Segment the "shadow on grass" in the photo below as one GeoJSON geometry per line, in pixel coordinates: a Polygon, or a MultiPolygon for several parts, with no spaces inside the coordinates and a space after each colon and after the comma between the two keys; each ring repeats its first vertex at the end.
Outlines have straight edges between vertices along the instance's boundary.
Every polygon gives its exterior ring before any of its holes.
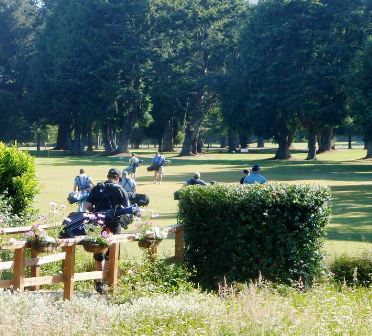
{"type": "Polygon", "coordinates": [[[327,238],[334,240],[342,240],[372,242],[372,224],[371,220],[372,216],[372,185],[348,185],[346,186],[336,186],[332,187],[333,197],[333,213],[332,224],[327,229],[327,238]]]}

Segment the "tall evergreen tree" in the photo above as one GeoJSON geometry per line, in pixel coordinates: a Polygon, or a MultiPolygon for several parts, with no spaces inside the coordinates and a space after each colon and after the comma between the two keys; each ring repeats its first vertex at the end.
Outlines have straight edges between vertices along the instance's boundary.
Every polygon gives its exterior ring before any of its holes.
{"type": "Polygon", "coordinates": [[[185,138],[180,155],[197,154],[197,145],[201,127],[206,115],[211,107],[215,105],[218,98],[216,94],[216,87],[226,64],[226,58],[233,48],[234,36],[234,29],[243,9],[246,5],[245,1],[234,0],[230,1],[210,0],[153,0],[152,5],[152,12],[155,16],[153,28],[158,38],[152,41],[156,47],[155,51],[159,57],[158,62],[169,63],[167,84],[168,88],[174,85],[172,93],[175,102],[174,109],[179,106],[184,123],[185,138]]]}
{"type": "Polygon", "coordinates": [[[25,110],[22,107],[22,100],[25,94],[25,86],[26,76],[30,58],[34,50],[35,28],[37,13],[37,8],[34,1],[22,0],[0,0],[0,122],[1,126],[0,133],[0,139],[4,140],[19,139],[23,137],[28,127],[24,117],[25,110]]]}
{"type": "Polygon", "coordinates": [[[74,0],[56,0],[53,5],[40,41],[34,69],[39,73],[35,85],[34,98],[41,103],[49,102],[41,107],[48,120],[59,125],[59,137],[66,139],[72,154],[81,154],[87,144],[92,122],[97,121],[101,125],[109,151],[113,150],[112,136],[114,131],[114,126],[121,131],[118,149],[122,151],[128,151],[128,143],[132,132],[138,122],[147,123],[150,119],[149,113],[151,105],[146,89],[145,72],[147,61],[146,45],[144,37],[146,33],[146,20],[148,1],[118,0],[105,1],[101,0],[82,1],[74,0]]]}
{"type": "Polygon", "coordinates": [[[353,62],[353,66],[350,71],[348,79],[348,85],[349,99],[351,110],[357,124],[362,130],[365,141],[366,142],[367,152],[366,158],[372,158],[372,94],[371,90],[372,86],[372,35],[370,35],[365,43],[364,47],[356,57],[353,62]]]}

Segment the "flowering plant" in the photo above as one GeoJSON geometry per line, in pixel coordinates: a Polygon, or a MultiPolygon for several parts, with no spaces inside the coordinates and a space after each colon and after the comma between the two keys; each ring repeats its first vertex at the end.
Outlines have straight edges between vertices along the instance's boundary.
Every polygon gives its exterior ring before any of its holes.
{"type": "Polygon", "coordinates": [[[104,226],[105,215],[100,213],[96,214],[92,213],[90,214],[85,214],[86,220],[85,218],[84,223],[86,228],[87,234],[81,241],[83,245],[98,245],[102,247],[109,247],[111,240],[112,234],[107,227],[104,226]]]}
{"type": "MultiPolygon", "coordinates": [[[[159,214],[150,209],[148,216],[138,217],[134,219],[137,221],[136,226],[139,231],[135,235],[135,239],[140,241],[145,240],[153,240],[160,241],[163,239],[167,238],[169,232],[169,228],[162,228],[149,220],[149,218],[155,218],[159,217],[159,214]]],[[[143,209],[142,212],[146,212],[143,209]]]]}
{"type": "Polygon", "coordinates": [[[43,249],[43,247],[49,247],[52,249],[57,247],[58,245],[58,240],[54,238],[50,235],[48,235],[44,229],[40,227],[40,224],[33,224],[30,230],[25,233],[25,238],[28,243],[35,249],[43,249]]]}

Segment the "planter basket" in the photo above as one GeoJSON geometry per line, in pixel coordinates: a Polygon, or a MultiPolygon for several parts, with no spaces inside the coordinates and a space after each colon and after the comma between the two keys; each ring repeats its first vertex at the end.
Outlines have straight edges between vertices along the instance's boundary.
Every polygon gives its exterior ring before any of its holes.
{"type": "Polygon", "coordinates": [[[138,245],[140,248],[147,249],[154,246],[156,246],[160,243],[157,240],[153,239],[143,239],[138,241],[138,245]]]}
{"type": "Polygon", "coordinates": [[[58,242],[50,243],[32,242],[31,244],[31,248],[36,251],[40,252],[53,252],[57,250],[59,246],[58,242]]]}
{"type": "Polygon", "coordinates": [[[83,244],[85,251],[96,254],[101,253],[105,253],[108,249],[108,247],[99,245],[100,244],[83,244]]]}

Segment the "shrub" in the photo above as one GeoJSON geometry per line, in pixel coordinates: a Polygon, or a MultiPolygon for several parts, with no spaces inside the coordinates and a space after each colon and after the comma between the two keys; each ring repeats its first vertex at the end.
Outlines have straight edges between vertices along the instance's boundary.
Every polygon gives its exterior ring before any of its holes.
{"type": "Polygon", "coordinates": [[[336,258],[330,265],[330,269],[333,274],[334,279],[338,282],[346,283],[348,285],[360,285],[368,287],[372,285],[372,251],[363,251],[360,255],[354,256],[349,256],[344,254],[336,258]]]}
{"type": "Polygon", "coordinates": [[[181,265],[167,263],[165,260],[157,259],[153,260],[147,253],[144,253],[143,260],[139,263],[132,261],[126,260],[122,262],[120,271],[121,275],[118,288],[115,293],[114,300],[117,303],[121,303],[133,300],[140,297],[149,296],[156,294],[173,294],[190,291],[193,287],[190,278],[193,273],[188,271],[181,265]]]}
{"type": "Polygon", "coordinates": [[[188,266],[196,268],[196,280],[204,287],[215,288],[217,283],[226,277],[227,281],[244,281],[257,278],[260,272],[265,279],[287,283],[301,278],[305,283],[310,282],[321,271],[322,259],[321,249],[325,234],[325,227],[329,220],[331,197],[330,188],[312,185],[265,184],[267,185],[241,185],[237,186],[217,185],[205,187],[193,186],[182,189],[180,195],[178,222],[184,225],[185,233],[185,261],[188,266]]]}
{"type": "Polygon", "coordinates": [[[15,147],[8,147],[4,144],[0,142],[0,193],[5,192],[9,196],[10,204],[13,213],[19,215],[23,215],[34,211],[32,205],[34,198],[38,192],[38,183],[36,177],[34,160],[28,153],[21,151],[15,147]]]}

